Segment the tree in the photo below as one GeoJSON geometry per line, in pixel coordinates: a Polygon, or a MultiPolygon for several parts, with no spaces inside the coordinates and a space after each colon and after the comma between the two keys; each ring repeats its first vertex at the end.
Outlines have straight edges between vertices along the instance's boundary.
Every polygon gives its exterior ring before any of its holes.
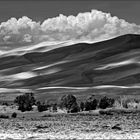
{"type": "Polygon", "coordinates": [[[86,100],[85,105],[85,110],[87,111],[91,110],[95,110],[98,104],[97,98],[96,100],[93,94],[92,96],[91,96],[86,100]]]}
{"type": "Polygon", "coordinates": [[[107,107],[112,107],[115,101],[114,99],[108,98],[105,96],[102,98],[101,99],[99,104],[99,108],[104,109],[109,108],[107,107]]]}
{"type": "MultiPolygon", "coordinates": [[[[76,97],[71,94],[68,95],[66,95],[62,96],[61,100],[60,101],[60,107],[62,108],[66,108],[68,112],[72,112],[70,111],[74,110],[74,113],[78,105],[77,104],[76,97]]],[[[78,109],[77,108],[77,110],[78,110],[78,109]]]]}
{"type": "Polygon", "coordinates": [[[33,93],[24,93],[26,94],[17,96],[15,100],[14,99],[14,103],[18,104],[18,110],[19,110],[23,111],[21,112],[28,111],[32,110],[32,106],[34,105],[36,101],[34,97],[33,93]]]}

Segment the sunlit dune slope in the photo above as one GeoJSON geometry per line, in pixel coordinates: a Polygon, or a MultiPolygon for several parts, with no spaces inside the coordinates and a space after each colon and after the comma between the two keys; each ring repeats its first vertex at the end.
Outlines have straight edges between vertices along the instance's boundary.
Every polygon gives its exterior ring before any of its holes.
{"type": "Polygon", "coordinates": [[[22,50],[23,54],[18,55],[19,50],[10,53],[4,54],[0,56],[0,88],[29,89],[38,91],[42,89],[46,89],[49,87],[58,87],[89,88],[94,88],[107,85],[111,85],[121,87],[135,87],[139,88],[140,82],[140,35],[127,34],[113,39],[100,42],[96,43],[62,43],[57,46],[55,43],[55,47],[52,48],[49,46],[40,45],[35,47],[31,47],[34,49],[28,49],[22,50]]]}

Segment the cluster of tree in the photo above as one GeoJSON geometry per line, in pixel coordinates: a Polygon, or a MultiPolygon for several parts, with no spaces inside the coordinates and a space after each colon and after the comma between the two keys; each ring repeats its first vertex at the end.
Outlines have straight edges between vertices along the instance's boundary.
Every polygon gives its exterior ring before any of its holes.
{"type": "Polygon", "coordinates": [[[85,111],[94,110],[96,109],[98,104],[98,100],[94,98],[94,95],[93,95],[89,97],[84,104],[85,111]]]}
{"type": "Polygon", "coordinates": [[[86,110],[84,111],[94,110],[98,108],[105,109],[111,107],[113,107],[113,105],[115,101],[113,98],[109,98],[105,96],[102,98],[100,100],[95,98],[94,95],[90,96],[85,102],[81,102],[80,105],[80,107],[81,111],[86,110]]]}
{"type": "Polygon", "coordinates": [[[18,109],[22,111],[22,112],[27,111],[28,111],[32,110],[32,106],[35,105],[36,105],[39,112],[45,111],[51,108],[53,112],[56,112],[58,107],[60,107],[62,109],[66,109],[68,113],[73,113],[81,111],[79,110],[84,111],[95,110],[97,108],[106,109],[104,108],[112,107],[114,103],[114,99],[110,98],[109,98],[105,96],[99,100],[100,99],[96,99],[94,95],[90,96],[85,102],[81,102],[79,107],[77,100],[75,96],[71,94],[65,95],[61,97],[59,104],[53,103],[55,104],[49,104],[41,103],[40,101],[36,101],[36,99],[34,97],[33,93],[26,93],[23,95],[17,96],[14,102],[18,105],[18,109]]]}
{"type": "Polygon", "coordinates": [[[70,112],[73,113],[78,112],[80,109],[77,102],[76,97],[71,94],[68,95],[66,95],[62,96],[61,100],[60,101],[60,105],[59,103],[60,108],[64,109],[65,108],[69,114],[70,112]]]}
{"type": "Polygon", "coordinates": [[[26,111],[30,111],[34,108],[31,106],[36,105],[39,112],[45,111],[51,108],[52,108],[52,111],[55,112],[57,111],[57,105],[56,103],[52,104],[48,104],[47,102],[47,104],[43,102],[42,104],[40,101],[36,101],[36,100],[33,93],[25,93],[25,94],[17,96],[15,100],[14,99],[14,104],[15,102],[18,106],[18,110],[21,110],[22,112],[26,111]]]}
{"type": "Polygon", "coordinates": [[[33,93],[24,93],[26,94],[17,96],[15,100],[14,99],[14,103],[18,104],[18,110],[21,110],[22,112],[27,111],[31,111],[32,110],[32,106],[35,105],[36,101],[34,97],[33,93]]]}
{"type": "Polygon", "coordinates": [[[99,108],[104,109],[111,107],[112,107],[115,101],[113,98],[109,98],[105,96],[102,98],[101,99],[99,103],[99,108]]]}
{"type": "Polygon", "coordinates": [[[36,103],[38,111],[41,112],[48,110],[52,108],[52,111],[55,112],[57,111],[57,104],[56,103],[52,104],[45,103],[45,102],[42,103],[39,101],[36,103]]]}
{"type": "Polygon", "coordinates": [[[68,112],[75,113],[73,112],[85,111],[83,110],[87,111],[94,110],[98,108],[105,109],[111,107],[113,107],[113,105],[115,101],[113,98],[109,98],[105,96],[99,100],[100,99],[96,99],[94,95],[90,96],[85,102],[81,102],[79,107],[76,99],[76,97],[71,94],[68,95],[65,95],[61,98],[60,105],[61,108],[65,108],[68,112]]]}
{"type": "Polygon", "coordinates": [[[49,106],[50,105],[43,103],[45,102],[42,103],[39,101],[36,103],[38,111],[40,112],[48,110],[49,106]]]}

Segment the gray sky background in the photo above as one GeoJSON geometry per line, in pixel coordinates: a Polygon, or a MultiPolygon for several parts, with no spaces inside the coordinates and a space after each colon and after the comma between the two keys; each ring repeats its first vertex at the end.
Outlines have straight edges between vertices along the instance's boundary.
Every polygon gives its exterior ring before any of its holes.
{"type": "Polygon", "coordinates": [[[132,22],[140,25],[140,0],[1,0],[0,3],[0,22],[5,21],[7,21],[9,18],[14,17],[18,18],[23,16],[27,16],[36,21],[42,21],[50,17],[54,17],[60,15],[58,14],[71,15],[76,15],[81,12],[90,12],[91,9],[95,9],[100,10],[104,12],[108,12],[112,14],[114,16],[124,19],[129,22],[131,23],[132,22]]]}

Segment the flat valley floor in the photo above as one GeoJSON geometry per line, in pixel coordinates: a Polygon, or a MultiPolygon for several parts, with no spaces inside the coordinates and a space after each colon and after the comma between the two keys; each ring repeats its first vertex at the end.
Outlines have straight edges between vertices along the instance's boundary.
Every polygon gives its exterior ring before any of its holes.
{"type": "Polygon", "coordinates": [[[107,114],[109,115],[103,114],[98,114],[90,112],[90,113],[68,114],[61,114],[40,113],[35,112],[33,113],[24,113],[18,114],[18,118],[0,119],[0,139],[140,139],[140,111],[134,113],[123,113],[107,114]]]}

